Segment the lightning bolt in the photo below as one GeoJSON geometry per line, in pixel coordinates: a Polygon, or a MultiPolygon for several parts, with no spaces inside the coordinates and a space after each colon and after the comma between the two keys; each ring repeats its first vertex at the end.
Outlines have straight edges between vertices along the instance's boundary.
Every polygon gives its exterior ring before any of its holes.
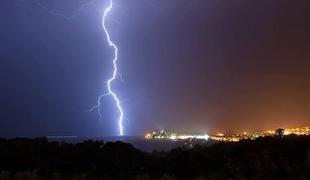
{"type": "Polygon", "coordinates": [[[115,80],[118,73],[118,69],[117,65],[118,59],[118,48],[115,43],[111,40],[109,32],[107,29],[106,24],[106,19],[108,14],[111,10],[113,6],[113,0],[109,0],[109,3],[107,7],[104,11],[102,19],[102,26],[106,36],[109,46],[113,48],[114,52],[113,65],[113,73],[110,79],[107,80],[107,85],[108,93],[103,95],[99,96],[96,107],[94,107],[98,109],[98,111],[100,118],[102,117],[100,109],[101,103],[101,98],[108,95],[112,96],[115,102],[119,115],[118,119],[119,135],[122,136],[124,135],[123,127],[123,123],[124,115],[122,107],[119,99],[115,92],[113,92],[112,86],[112,82],[115,80]]]}
{"type": "MultiPolygon", "coordinates": [[[[115,92],[113,91],[112,86],[113,81],[116,80],[117,76],[118,75],[122,76],[118,73],[117,61],[118,63],[118,48],[115,43],[111,40],[109,32],[107,29],[106,24],[106,20],[108,13],[112,10],[113,4],[113,0],[108,0],[108,5],[104,11],[102,15],[102,27],[106,36],[109,46],[113,48],[114,52],[113,63],[113,73],[111,77],[111,78],[106,81],[107,85],[108,93],[100,95],[97,100],[97,105],[90,109],[90,111],[94,111],[96,109],[100,118],[101,119],[102,119],[101,106],[101,99],[106,96],[112,96],[116,105],[117,109],[117,111],[119,114],[118,119],[119,135],[122,136],[124,135],[123,125],[124,115],[123,109],[122,109],[120,100],[119,99],[115,92]]],[[[73,14],[68,16],[61,13],[50,10],[45,6],[41,4],[39,0],[36,0],[37,5],[44,9],[46,9],[49,14],[56,16],[60,16],[68,20],[69,20],[76,17],[79,11],[81,11],[84,7],[91,6],[91,5],[100,13],[101,13],[97,8],[94,2],[94,0],[89,0],[89,2],[83,3],[80,8],[77,9],[76,13],[73,14]]]]}

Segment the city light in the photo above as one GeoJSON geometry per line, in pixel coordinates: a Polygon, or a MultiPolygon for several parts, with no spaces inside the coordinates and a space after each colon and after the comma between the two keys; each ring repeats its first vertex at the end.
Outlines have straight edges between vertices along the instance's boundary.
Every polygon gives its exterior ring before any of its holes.
{"type": "Polygon", "coordinates": [[[158,132],[154,132],[145,134],[145,139],[162,139],[179,140],[195,139],[202,140],[207,140],[209,139],[209,135],[206,134],[202,135],[195,135],[181,134],[165,132],[165,131],[162,130],[158,132]]]}
{"type": "MultiPolygon", "coordinates": [[[[161,131],[149,133],[145,134],[145,139],[149,140],[156,139],[163,139],[176,141],[179,140],[186,140],[190,139],[205,140],[209,140],[209,139],[217,141],[233,142],[237,142],[244,139],[249,139],[253,140],[258,138],[260,137],[275,136],[279,136],[279,134],[277,134],[276,130],[271,130],[252,132],[245,132],[238,134],[232,134],[218,133],[214,135],[206,135],[208,134],[203,135],[181,134],[168,132],[161,130],[161,131]]],[[[283,130],[283,134],[284,136],[291,135],[310,135],[310,127],[301,127],[303,128],[299,128],[281,129],[283,130]]]]}

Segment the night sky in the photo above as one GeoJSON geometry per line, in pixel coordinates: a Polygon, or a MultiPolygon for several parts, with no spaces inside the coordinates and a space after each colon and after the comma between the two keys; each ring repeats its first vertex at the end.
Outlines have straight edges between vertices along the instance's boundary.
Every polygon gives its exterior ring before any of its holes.
{"type": "MultiPolygon", "coordinates": [[[[114,7],[109,15],[107,23],[112,39],[119,46],[119,68],[124,81],[119,78],[112,86],[120,97],[126,117],[125,126],[125,135],[139,135],[148,131],[162,129],[180,132],[205,133],[273,129],[279,127],[297,127],[310,124],[310,0],[143,0],[114,0],[114,7]]],[[[117,121],[117,112],[111,97],[102,98],[103,120],[99,119],[96,112],[87,111],[96,104],[98,96],[107,91],[105,81],[111,76],[113,51],[108,45],[101,26],[101,15],[92,7],[86,7],[80,10],[75,18],[69,20],[62,17],[52,15],[33,0],[1,0],[0,5],[0,126],[0,136],[47,136],[56,135],[97,136],[114,135],[118,134],[117,121]]],[[[84,0],[38,0],[49,9],[69,16],[74,14],[84,0]]],[[[97,9],[103,10],[107,2],[103,0],[96,0],[97,9]]]]}

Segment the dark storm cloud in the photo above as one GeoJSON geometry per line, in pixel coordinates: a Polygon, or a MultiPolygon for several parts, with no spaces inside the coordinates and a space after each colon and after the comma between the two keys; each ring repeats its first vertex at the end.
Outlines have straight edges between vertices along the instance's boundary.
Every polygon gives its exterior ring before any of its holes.
{"type": "MultiPolygon", "coordinates": [[[[187,131],[192,132],[246,130],[273,128],[280,126],[298,126],[309,124],[310,106],[309,86],[310,68],[310,45],[309,2],[305,0],[261,1],[238,0],[234,1],[207,1],[203,0],[191,1],[185,0],[165,1],[132,0],[128,1],[117,0],[109,18],[109,27],[113,40],[120,46],[120,66],[125,82],[114,84],[115,90],[120,94],[127,118],[127,132],[131,134],[139,134],[152,129],[162,128],[177,131],[187,131]]],[[[104,80],[110,76],[112,51],[108,48],[101,27],[101,17],[94,9],[86,8],[75,18],[69,21],[60,17],[52,16],[31,1],[2,1],[0,16],[1,25],[0,44],[1,96],[0,119],[1,135],[18,136],[29,135],[75,135],[88,136],[117,134],[117,128],[114,120],[116,116],[111,99],[107,98],[104,102],[105,118],[101,122],[95,114],[86,111],[95,104],[97,96],[105,91],[104,80]]],[[[71,14],[78,5],[73,1],[52,3],[44,1],[50,8],[71,14]]],[[[99,8],[103,8],[104,3],[98,2],[99,8]]]]}

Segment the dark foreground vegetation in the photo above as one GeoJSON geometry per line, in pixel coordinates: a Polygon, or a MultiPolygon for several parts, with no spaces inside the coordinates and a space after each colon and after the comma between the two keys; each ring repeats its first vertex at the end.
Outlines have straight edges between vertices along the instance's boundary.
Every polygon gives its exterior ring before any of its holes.
{"type": "Polygon", "coordinates": [[[87,141],[77,144],[72,144],[52,142],[48,142],[46,138],[28,139],[0,139],[0,179],[224,179],[283,179],[310,179],[310,136],[288,136],[286,137],[272,137],[260,138],[256,140],[246,140],[235,143],[216,143],[208,147],[200,146],[196,146],[190,149],[180,148],[174,149],[168,152],[158,152],[148,153],[135,149],[132,145],[120,142],[111,143],[107,143],[96,141],[87,141]]]}

